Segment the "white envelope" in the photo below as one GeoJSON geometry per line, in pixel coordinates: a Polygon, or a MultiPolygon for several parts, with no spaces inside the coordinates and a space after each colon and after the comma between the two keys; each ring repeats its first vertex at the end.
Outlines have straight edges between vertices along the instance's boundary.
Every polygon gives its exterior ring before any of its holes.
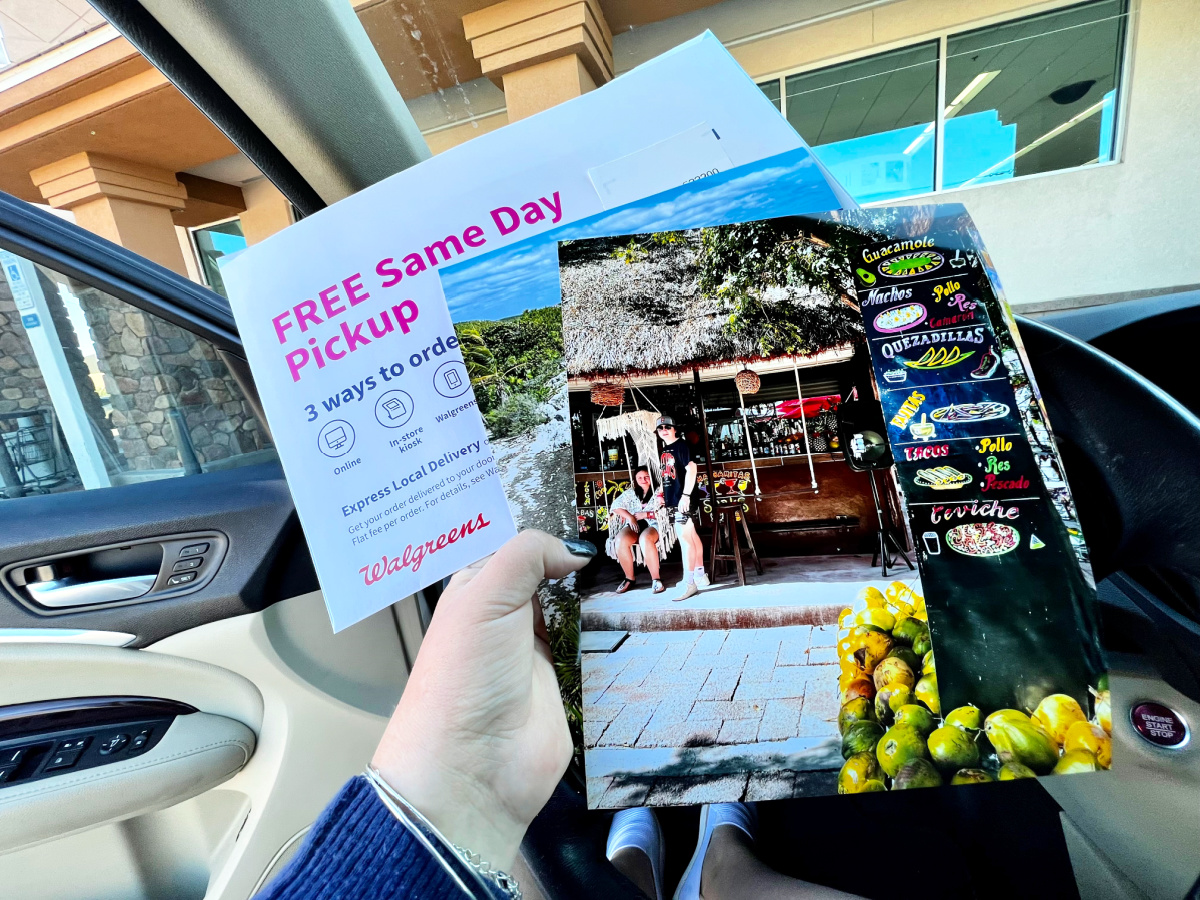
{"type": "Polygon", "coordinates": [[[474,402],[438,275],[439,268],[599,213],[615,204],[662,191],[703,175],[803,147],[801,139],[715,38],[709,32],[581,97],[468,142],[361,192],[241,252],[221,270],[268,421],[301,519],[335,630],[340,630],[495,550],[515,529],[474,402]]]}

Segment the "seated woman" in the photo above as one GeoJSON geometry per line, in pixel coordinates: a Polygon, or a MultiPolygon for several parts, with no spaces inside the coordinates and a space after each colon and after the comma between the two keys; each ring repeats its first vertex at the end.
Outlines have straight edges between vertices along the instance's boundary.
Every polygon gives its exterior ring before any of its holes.
{"type": "Polygon", "coordinates": [[[638,468],[634,474],[634,484],[617,497],[610,508],[609,535],[606,548],[609,555],[619,561],[625,577],[615,592],[624,593],[636,584],[634,544],[640,547],[643,561],[651,576],[653,593],[660,593],[665,589],[660,579],[659,563],[660,526],[655,513],[662,505],[661,494],[656,493],[649,470],[644,466],[638,468]]]}

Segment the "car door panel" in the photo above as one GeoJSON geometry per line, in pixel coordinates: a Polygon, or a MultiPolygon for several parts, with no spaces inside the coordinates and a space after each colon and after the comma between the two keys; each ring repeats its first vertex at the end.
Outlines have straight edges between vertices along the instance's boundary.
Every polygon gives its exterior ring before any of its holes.
{"type": "MultiPolygon", "coordinates": [[[[368,761],[399,697],[429,614],[422,598],[410,598],[334,635],[282,468],[270,458],[270,439],[227,303],[212,292],[54,216],[0,195],[0,247],[44,269],[22,263],[28,282],[53,302],[55,290],[73,296],[87,323],[71,326],[97,350],[104,387],[88,414],[100,443],[114,439],[107,463],[114,487],[63,490],[0,501],[0,715],[23,704],[78,698],[145,697],[185,704],[196,711],[176,716],[154,744],[135,758],[51,774],[42,761],[34,779],[0,785],[0,894],[38,900],[144,900],[245,900],[284,862],[333,794],[368,761]],[[148,467],[135,464],[125,444],[129,430],[160,409],[183,432],[196,428],[191,413],[222,414],[230,403],[237,421],[212,419],[229,435],[262,435],[227,456],[183,453],[188,436],[176,434],[178,457],[148,467]],[[149,322],[144,371],[119,372],[123,350],[108,343],[132,338],[104,328],[108,318],[140,314],[149,322]],[[167,585],[189,543],[210,543],[194,584],[167,585]],[[149,590],[99,604],[98,582],[146,579],[156,571],[149,590]],[[36,598],[77,598],[83,586],[84,606],[47,605],[36,598]],[[198,388],[182,384],[189,356],[196,361],[198,388]]],[[[86,395],[89,383],[75,371],[76,388],[86,395]]]]}
{"type": "Polygon", "coordinates": [[[27,594],[19,601],[10,594],[0,606],[0,628],[57,627],[123,632],[135,635],[133,646],[144,646],[166,636],[206,622],[264,608],[279,599],[312,591],[317,585],[286,482],[275,463],[105,489],[13,499],[0,504],[0,569],[50,556],[79,553],[98,547],[115,547],[158,538],[218,531],[228,541],[228,548],[212,580],[200,591],[172,598],[124,601],[86,609],[40,609],[27,594]]]}
{"type": "MultiPolygon", "coordinates": [[[[0,707],[82,694],[117,696],[148,692],[195,707],[199,713],[177,718],[159,745],[141,759],[142,767],[169,753],[200,752],[205,756],[153,775],[143,767],[133,774],[138,790],[94,791],[94,786],[73,798],[75,818],[65,819],[36,795],[72,788],[68,775],[0,790],[0,820],[8,822],[19,809],[2,805],[17,790],[34,795],[42,830],[10,834],[0,826],[0,880],[17,877],[44,854],[44,847],[28,846],[41,840],[87,859],[103,844],[110,859],[141,859],[145,820],[157,821],[183,841],[199,816],[209,834],[236,830],[236,837],[206,857],[172,851],[155,857],[154,869],[164,878],[204,875],[200,893],[165,894],[139,881],[134,863],[115,894],[88,894],[88,870],[68,865],[44,872],[39,897],[120,897],[203,896],[211,900],[248,897],[280,857],[309,826],[344,781],[360,771],[376,745],[406,680],[405,652],[390,608],[334,636],[319,591],[281,601],[262,611],[235,616],[185,630],[142,649],[31,643],[0,645],[0,707]],[[76,829],[116,820],[128,820],[71,836],[76,829]],[[219,793],[228,801],[211,806],[219,793]],[[197,733],[205,722],[209,738],[197,733]]],[[[122,778],[122,763],[79,772],[80,777],[122,778]]]]}
{"type": "MultiPolygon", "coordinates": [[[[264,701],[261,692],[252,681],[227,668],[175,656],[118,648],[71,644],[25,643],[0,646],[0,669],[5,673],[0,682],[0,708],[67,698],[150,696],[187,705],[199,711],[237,721],[255,734],[262,729],[264,701]]],[[[15,789],[15,785],[0,790],[0,797],[15,789]]]]}
{"type": "Polygon", "coordinates": [[[209,623],[165,639],[140,652],[145,656],[194,661],[226,670],[251,681],[263,696],[263,718],[254,755],[244,769],[220,788],[248,798],[250,811],[228,861],[212,874],[205,900],[241,900],[251,895],[281,856],[312,823],[345,780],[361,772],[377,744],[406,680],[405,655],[392,609],[387,609],[339,633],[333,634],[320,591],[276,603],[266,610],[209,623]]]}
{"type": "Polygon", "coordinates": [[[248,762],[254,749],[254,734],[246,726],[230,718],[198,712],[176,717],[158,743],[147,753],[126,760],[12,787],[0,794],[0,854],[177,804],[211,789],[230,778],[248,762]]]}

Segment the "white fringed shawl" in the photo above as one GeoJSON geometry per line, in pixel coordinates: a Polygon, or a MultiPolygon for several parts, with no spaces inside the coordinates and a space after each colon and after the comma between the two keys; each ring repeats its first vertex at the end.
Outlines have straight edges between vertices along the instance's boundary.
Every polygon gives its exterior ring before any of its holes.
{"type": "Polygon", "coordinates": [[[639,464],[649,466],[656,484],[661,484],[661,474],[655,426],[659,413],[648,410],[634,410],[598,420],[597,425],[598,436],[602,440],[619,441],[626,435],[632,440],[636,449],[639,464]]]}
{"type": "MultiPolygon", "coordinates": [[[[662,481],[655,426],[659,413],[647,410],[636,410],[597,420],[597,433],[601,441],[616,441],[628,436],[635,446],[639,466],[648,466],[655,483],[660,486],[662,481]]],[[[673,523],[667,510],[661,507],[655,513],[654,523],[659,533],[658,548],[660,559],[665,559],[677,540],[673,523]]],[[[617,560],[617,538],[624,520],[609,513],[606,554],[617,560]]],[[[634,544],[633,549],[635,563],[645,565],[640,544],[634,544]]]]}

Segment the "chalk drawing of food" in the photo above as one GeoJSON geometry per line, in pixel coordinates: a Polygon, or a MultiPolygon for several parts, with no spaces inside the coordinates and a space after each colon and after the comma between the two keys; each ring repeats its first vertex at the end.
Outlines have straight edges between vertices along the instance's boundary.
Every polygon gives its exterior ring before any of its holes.
{"type": "Polygon", "coordinates": [[[874,319],[874,326],[877,331],[885,333],[893,333],[900,332],[916,326],[925,320],[927,316],[927,311],[925,306],[919,303],[911,303],[882,312],[874,319]]]}

